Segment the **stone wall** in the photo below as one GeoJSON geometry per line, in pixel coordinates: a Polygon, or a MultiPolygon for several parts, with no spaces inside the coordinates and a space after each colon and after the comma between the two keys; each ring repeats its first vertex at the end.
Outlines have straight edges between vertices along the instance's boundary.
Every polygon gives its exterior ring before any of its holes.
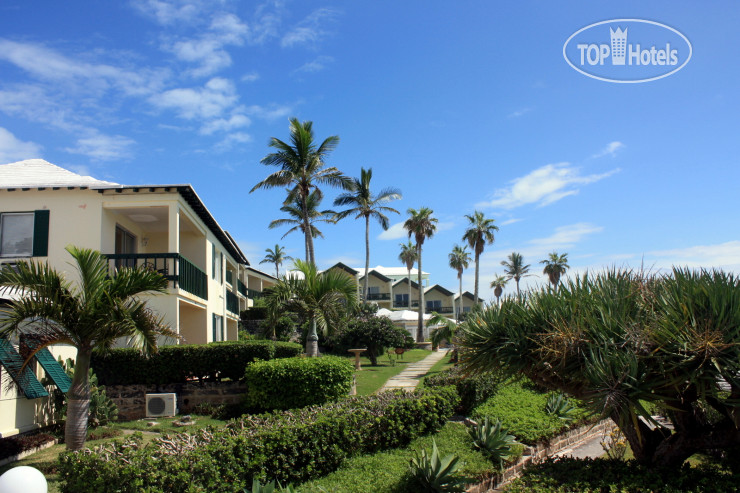
{"type": "Polygon", "coordinates": [[[465,493],[483,493],[491,491],[498,491],[497,489],[518,477],[529,463],[541,461],[546,458],[557,454],[562,451],[576,447],[582,442],[601,436],[604,436],[616,427],[612,420],[604,420],[594,424],[573,429],[546,442],[542,442],[530,447],[526,447],[521,458],[516,462],[507,467],[503,472],[467,489],[465,493]]]}
{"type": "Polygon", "coordinates": [[[132,420],[146,417],[146,394],[157,393],[177,393],[177,407],[180,414],[190,413],[195,406],[202,403],[221,404],[227,404],[238,403],[246,392],[246,385],[242,383],[229,381],[230,382],[197,382],[181,384],[157,385],[105,385],[106,393],[119,408],[119,420],[132,420]]]}

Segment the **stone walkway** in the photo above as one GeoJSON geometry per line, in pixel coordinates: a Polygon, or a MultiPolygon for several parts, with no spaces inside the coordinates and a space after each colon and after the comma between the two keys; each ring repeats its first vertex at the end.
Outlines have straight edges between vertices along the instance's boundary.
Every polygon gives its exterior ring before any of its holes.
{"type": "Polygon", "coordinates": [[[378,392],[394,389],[414,390],[417,387],[421,379],[429,370],[433,366],[440,360],[448,354],[448,349],[439,349],[438,351],[433,352],[422,360],[410,364],[401,372],[397,375],[390,378],[378,392]]]}

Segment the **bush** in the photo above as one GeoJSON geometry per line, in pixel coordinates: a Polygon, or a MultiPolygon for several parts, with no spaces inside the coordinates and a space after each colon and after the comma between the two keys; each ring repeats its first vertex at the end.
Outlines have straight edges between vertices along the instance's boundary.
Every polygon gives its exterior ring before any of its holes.
{"type": "Polygon", "coordinates": [[[373,366],[377,366],[377,357],[383,353],[385,347],[405,347],[406,343],[407,331],[393,324],[391,320],[386,317],[372,317],[349,320],[345,328],[333,338],[335,351],[343,353],[348,349],[367,347],[366,352],[373,366]]]}
{"type": "Polygon", "coordinates": [[[53,441],[54,437],[45,433],[35,433],[31,434],[16,435],[0,439],[0,460],[16,455],[46,444],[53,441]]]}
{"type": "Polygon", "coordinates": [[[243,375],[245,366],[256,360],[268,360],[278,357],[297,356],[302,350],[300,345],[288,343],[277,343],[270,341],[247,341],[243,342],[221,342],[202,345],[162,346],[157,353],[147,358],[135,349],[129,348],[114,349],[104,355],[94,354],[91,363],[101,384],[108,385],[159,384],[183,383],[192,378],[206,379],[227,378],[238,381],[243,375]]]}
{"type": "Polygon", "coordinates": [[[171,492],[239,492],[251,486],[253,479],[275,481],[286,484],[306,481],[336,470],[345,458],[362,453],[405,445],[420,435],[438,430],[452,413],[457,400],[454,391],[449,388],[408,393],[400,391],[347,399],[337,403],[238,419],[217,430],[210,429],[159,438],[144,446],[141,435],[105,444],[92,451],[61,453],[58,467],[62,492],[80,492],[115,491],[123,493],[145,491],[150,493],[171,492]]]}
{"type": "Polygon", "coordinates": [[[495,393],[497,388],[504,380],[503,376],[498,372],[488,372],[473,376],[468,376],[464,375],[459,367],[455,367],[444,370],[435,375],[428,377],[424,380],[424,385],[428,387],[437,387],[450,385],[454,385],[460,397],[460,404],[456,412],[467,416],[474,408],[484,402],[495,393]]]}
{"type": "Polygon", "coordinates": [[[299,408],[309,405],[321,404],[338,399],[349,394],[351,387],[355,368],[347,358],[329,356],[318,358],[287,358],[268,361],[260,361],[247,366],[243,377],[247,385],[247,408],[266,410],[299,408]]]}
{"type": "Polygon", "coordinates": [[[651,470],[639,465],[634,461],[619,461],[600,459],[550,458],[539,464],[531,465],[525,469],[521,477],[513,482],[507,489],[507,493],[573,493],[610,492],[642,492],[659,491],[663,493],[712,492],[719,492],[737,491],[737,477],[719,472],[718,470],[705,467],[693,468],[686,464],[680,468],[655,469],[651,470]]]}

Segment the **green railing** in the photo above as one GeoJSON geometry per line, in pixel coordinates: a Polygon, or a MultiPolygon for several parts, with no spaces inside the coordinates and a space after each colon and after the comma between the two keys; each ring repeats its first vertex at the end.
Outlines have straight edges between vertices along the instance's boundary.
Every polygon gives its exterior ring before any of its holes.
{"type": "Polygon", "coordinates": [[[390,293],[368,293],[367,298],[367,300],[372,301],[377,301],[379,300],[386,301],[390,300],[390,293]]]}
{"type": "Polygon", "coordinates": [[[262,291],[247,288],[247,297],[251,299],[257,299],[262,297],[263,295],[262,291]]]}
{"type": "Polygon", "coordinates": [[[123,267],[144,267],[159,273],[177,287],[203,299],[208,299],[208,287],[206,274],[182,255],[175,253],[140,253],[136,254],[106,254],[107,259],[112,262],[111,270],[123,267]]]}
{"type": "Polygon", "coordinates": [[[239,311],[239,302],[238,298],[234,293],[230,291],[226,291],[226,306],[227,310],[238,315],[239,311]]]}
{"type": "Polygon", "coordinates": [[[238,284],[237,288],[239,293],[246,297],[248,296],[247,293],[248,291],[246,286],[241,280],[237,280],[237,284],[238,284]]]}
{"type": "Polygon", "coordinates": [[[233,285],[233,272],[228,270],[226,272],[226,282],[229,284],[233,285]]]}

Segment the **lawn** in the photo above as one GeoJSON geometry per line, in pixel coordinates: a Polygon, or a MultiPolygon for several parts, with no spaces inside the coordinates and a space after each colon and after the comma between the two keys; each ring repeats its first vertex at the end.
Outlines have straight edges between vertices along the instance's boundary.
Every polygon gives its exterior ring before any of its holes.
{"type": "MultiPolygon", "coordinates": [[[[397,359],[395,354],[392,355],[390,361],[387,355],[381,355],[378,359],[378,366],[371,366],[369,358],[365,357],[360,357],[362,369],[356,373],[357,395],[368,395],[378,391],[388,379],[404,370],[408,364],[421,360],[430,354],[430,351],[421,349],[413,349],[406,352],[397,359]]],[[[354,356],[349,356],[352,362],[354,362],[354,356]]]]}

